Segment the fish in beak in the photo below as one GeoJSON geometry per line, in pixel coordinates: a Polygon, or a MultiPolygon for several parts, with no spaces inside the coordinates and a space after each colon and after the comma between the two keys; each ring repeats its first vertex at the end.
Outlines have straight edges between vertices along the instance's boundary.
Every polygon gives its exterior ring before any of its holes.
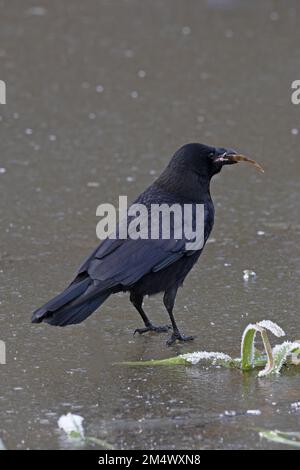
{"type": "Polygon", "coordinates": [[[254,160],[247,157],[241,154],[238,154],[233,151],[225,151],[225,152],[220,155],[219,155],[214,159],[215,163],[221,163],[222,165],[231,164],[237,163],[242,161],[247,162],[253,165],[256,169],[262,173],[264,173],[264,169],[263,168],[259,163],[254,160]]]}

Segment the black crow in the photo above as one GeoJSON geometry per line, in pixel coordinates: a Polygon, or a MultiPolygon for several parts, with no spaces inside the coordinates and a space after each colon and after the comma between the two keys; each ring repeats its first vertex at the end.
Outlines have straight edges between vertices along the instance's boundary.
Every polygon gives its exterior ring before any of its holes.
{"type": "Polygon", "coordinates": [[[143,309],[143,296],[164,292],[163,301],[169,315],[173,331],[167,342],[169,346],[177,340],[186,341],[194,338],[180,333],[173,314],[173,309],[178,288],[182,285],[185,278],[198,259],[213,227],[214,219],[214,208],[210,192],[210,182],[213,175],[218,174],[224,165],[236,163],[234,157],[241,160],[246,158],[239,156],[232,150],[217,148],[197,143],[192,143],[183,146],[176,152],[161,175],[136,199],[135,203],[144,204],[148,209],[153,204],[166,204],[170,207],[174,204],[191,204],[194,209],[197,204],[204,204],[204,244],[198,249],[186,249],[187,238],[176,239],[174,235],[167,239],[161,238],[161,231],[158,239],[113,239],[107,238],[96,248],[79,269],[75,278],[65,290],[33,313],[32,322],[37,323],[44,321],[52,325],[64,326],[82,322],[93,312],[112,294],[123,291],[130,293],[130,300],[141,316],[145,326],[134,331],[141,334],[149,331],[166,332],[171,326],[154,326],[143,309]]]}

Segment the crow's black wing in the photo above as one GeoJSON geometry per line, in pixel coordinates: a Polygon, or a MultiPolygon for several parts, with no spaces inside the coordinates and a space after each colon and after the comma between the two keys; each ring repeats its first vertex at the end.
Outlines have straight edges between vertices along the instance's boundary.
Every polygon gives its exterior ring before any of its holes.
{"type": "MultiPolygon", "coordinates": [[[[191,256],[196,250],[187,250],[186,243],[190,241],[184,237],[181,239],[140,239],[134,240],[130,238],[113,240],[109,239],[104,240],[80,268],[79,272],[87,272],[92,279],[99,281],[104,290],[120,284],[125,287],[131,286],[145,275],[151,272],[156,272],[166,268],[177,261],[184,256],[191,256]]],[[[208,228],[208,223],[209,211],[205,210],[205,215],[204,226],[208,228]]],[[[208,237],[208,233],[206,229],[205,238],[205,242],[208,237]]],[[[202,251],[202,247],[197,251],[202,251]]]]}
{"type": "Polygon", "coordinates": [[[94,257],[90,259],[89,264],[86,269],[91,278],[99,281],[106,289],[114,286],[120,284],[125,287],[129,287],[151,271],[157,271],[164,268],[177,260],[186,254],[185,244],[185,240],[165,240],[137,239],[139,240],[126,239],[107,254],[101,254],[95,253],[94,257]]]}
{"type": "MultiPolygon", "coordinates": [[[[45,321],[54,325],[64,326],[70,324],[79,323],[89,316],[92,312],[102,304],[113,291],[114,286],[130,287],[148,273],[161,271],[170,266],[182,257],[191,255],[195,252],[187,249],[186,243],[190,240],[183,238],[177,239],[173,238],[165,239],[161,238],[157,239],[106,239],[97,247],[81,266],[76,277],[70,285],[60,294],[39,309],[35,311],[32,318],[33,322],[45,321]]],[[[148,206],[152,203],[159,204],[159,203],[172,204],[177,202],[174,195],[160,193],[152,187],[140,196],[138,201],[148,206]]],[[[211,202],[205,205],[204,220],[204,240],[207,240],[213,224],[213,207],[211,202]]],[[[152,211],[149,211],[148,220],[152,211]]],[[[201,247],[196,251],[201,252],[201,247]]]]}

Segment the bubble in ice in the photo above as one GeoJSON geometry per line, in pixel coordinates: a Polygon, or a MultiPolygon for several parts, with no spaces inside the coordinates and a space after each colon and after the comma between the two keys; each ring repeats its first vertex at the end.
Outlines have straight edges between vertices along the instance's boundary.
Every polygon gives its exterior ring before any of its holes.
{"type": "Polygon", "coordinates": [[[232,410],[226,410],[225,409],[224,414],[221,414],[221,418],[223,416],[227,416],[232,417],[236,416],[237,412],[236,414],[236,411],[232,410]]]}
{"type": "Polygon", "coordinates": [[[229,29],[225,31],[225,37],[228,38],[232,38],[234,35],[233,31],[229,29]]]}
{"type": "Polygon", "coordinates": [[[291,407],[293,411],[298,411],[296,412],[300,411],[300,401],[296,402],[295,402],[291,404],[291,407]]]}
{"type": "Polygon", "coordinates": [[[126,179],[127,182],[133,182],[134,181],[134,177],[132,176],[127,176],[126,179]]]}
{"type": "Polygon", "coordinates": [[[191,28],[188,26],[184,26],[182,29],[182,34],[186,36],[190,34],[191,34],[191,28]]]}
{"type": "Polygon", "coordinates": [[[146,76],[146,72],[144,70],[140,70],[138,71],[138,75],[140,78],[144,78],[146,76]]]}
{"type": "Polygon", "coordinates": [[[88,117],[89,115],[89,119],[95,119],[96,118],[96,114],[91,112],[92,113],[89,113],[88,117]]]}
{"type": "Polygon", "coordinates": [[[36,16],[42,16],[46,15],[47,12],[46,8],[45,8],[41,6],[32,6],[34,7],[29,8],[27,12],[29,15],[36,16]]]}
{"type": "Polygon", "coordinates": [[[54,134],[50,134],[49,136],[49,140],[52,141],[56,141],[56,136],[54,134]]]}
{"type": "Polygon", "coordinates": [[[99,187],[99,182],[88,182],[87,185],[89,187],[99,187]]]}
{"type": "Polygon", "coordinates": [[[25,134],[28,135],[32,135],[33,131],[31,128],[26,128],[25,130],[25,134]]]}
{"type": "Polygon", "coordinates": [[[294,135],[298,135],[299,133],[299,129],[295,128],[292,128],[291,130],[291,134],[294,135]]]}
{"type": "Polygon", "coordinates": [[[265,232],[261,230],[258,230],[257,233],[258,236],[262,236],[265,235],[265,232]]]}
{"type": "Polygon", "coordinates": [[[104,91],[104,87],[102,85],[98,85],[96,86],[96,90],[98,93],[102,93],[104,91]]]}
{"type": "Polygon", "coordinates": [[[131,97],[134,99],[138,98],[138,92],[136,91],[132,91],[131,93],[131,97]]]}
{"type": "Polygon", "coordinates": [[[279,15],[278,12],[274,11],[272,11],[270,15],[270,19],[273,21],[277,21],[279,19],[279,15]]]}
{"type": "MultiPolygon", "coordinates": [[[[32,142],[34,141],[30,142],[30,146],[34,148],[34,150],[39,150],[40,148],[40,146],[34,142],[32,142]]],[[[26,163],[24,162],[23,162],[24,164],[26,163]]]]}
{"type": "Polygon", "coordinates": [[[243,270],[243,278],[246,282],[247,281],[251,278],[255,279],[256,275],[255,271],[250,270],[246,269],[248,270],[243,270]]]}
{"type": "Polygon", "coordinates": [[[261,410],[257,409],[250,409],[246,411],[246,414],[251,415],[252,415],[256,416],[261,415],[261,410]]]}
{"type": "Polygon", "coordinates": [[[202,80],[206,80],[210,78],[210,74],[206,72],[202,72],[201,74],[200,72],[200,77],[202,80]]]}
{"type": "Polygon", "coordinates": [[[132,58],[134,55],[133,50],[129,49],[126,49],[125,52],[125,57],[130,58],[132,58]]]}
{"type": "Polygon", "coordinates": [[[0,169],[0,174],[4,174],[6,171],[6,169],[2,167],[0,169]]]}

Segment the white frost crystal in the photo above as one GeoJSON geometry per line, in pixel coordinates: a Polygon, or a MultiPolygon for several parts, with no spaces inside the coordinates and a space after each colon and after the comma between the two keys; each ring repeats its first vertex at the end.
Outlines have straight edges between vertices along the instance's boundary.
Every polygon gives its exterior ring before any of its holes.
{"type": "Polygon", "coordinates": [[[65,431],[67,435],[71,438],[84,438],[84,430],[82,424],[84,418],[79,415],[71,414],[73,413],[68,413],[67,415],[63,415],[59,418],[58,423],[59,428],[65,431]]]}
{"type": "Polygon", "coordinates": [[[274,372],[278,374],[279,374],[282,367],[287,358],[288,355],[292,353],[292,351],[298,348],[300,348],[300,343],[296,342],[285,341],[285,342],[279,345],[277,345],[273,348],[274,366],[274,372]]]}
{"type": "Polygon", "coordinates": [[[269,320],[263,320],[259,322],[258,321],[257,325],[263,328],[268,330],[274,334],[277,337],[285,336],[285,332],[284,331],[280,326],[273,322],[269,320]]]}
{"type": "Polygon", "coordinates": [[[226,354],[218,352],[214,352],[200,351],[201,352],[196,352],[184,354],[179,357],[181,357],[188,362],[194,365],[198,363],[199,361],[204,360],[213,360],[213,362],[215,362],[219,360],[224,361],[230,361],[232,360],[230,356],[226,354]]]}

